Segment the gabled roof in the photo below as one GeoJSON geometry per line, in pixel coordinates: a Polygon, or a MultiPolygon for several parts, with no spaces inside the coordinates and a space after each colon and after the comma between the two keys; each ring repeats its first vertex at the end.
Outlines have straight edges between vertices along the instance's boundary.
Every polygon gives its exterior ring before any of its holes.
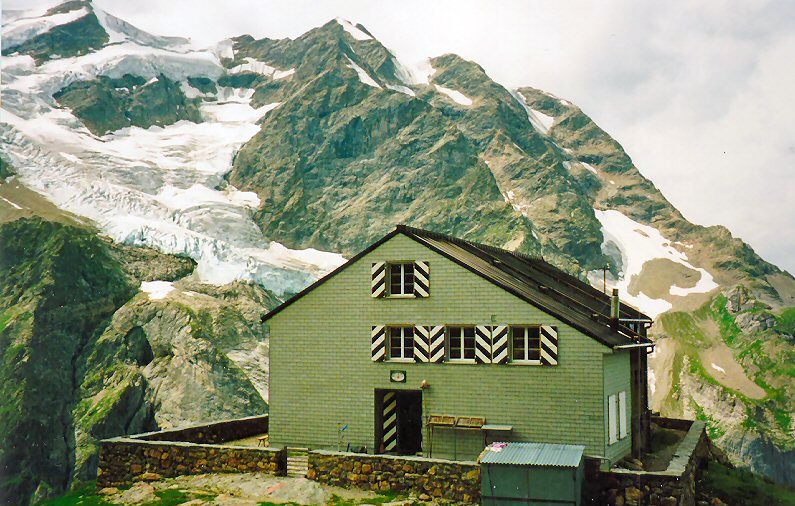
{"type": "MultiPolygon", "coordinates": [[[[263,317],[264,322],[321,284],[398,234],[405,235],[501,288],[561,320],[609,347],[650,344],[648,339],[641,337],[624,325],[619,325],[617,330],[611,328],[609,315],[610,307],[610,297],[586,283],[564,272],[541,259],[510,251],[404,225],[398,225],[394,230],[353,257],[347,262],[311,285],[263,317]]],[[[621,303],[620,319],[652,321],[649,317],[628,305],[621,303]]]]}

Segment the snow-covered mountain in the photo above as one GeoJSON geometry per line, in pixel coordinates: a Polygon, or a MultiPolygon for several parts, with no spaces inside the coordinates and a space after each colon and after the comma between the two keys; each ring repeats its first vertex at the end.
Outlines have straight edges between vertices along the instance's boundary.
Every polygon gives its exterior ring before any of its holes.
{"type": "Polygon", "coordinates": [[[42,194],[62,210],[87,218],[116,241],[193,257],[201,281],[222,285],[234,280],[254,281],[280,296],[298,290],[401,222],[540,256],[597,286],[618,287],[624,300],[658,319],[651,332],[658,340],[650,374],[654,408],[670,415],[707,419],[713,439],[738,463],[785,482],[795,476],[794,398],[791,364],[795,358],[795,280],[721,227],[702,227],[688,222],[642,174],[619,144],[573,103],[532,87],[509,89],[492,80],[479,65],[448,53],[413,66],[399,60],[364,27],[337,18],[294,39],[255,39],[245,34],[204,49],[185,39],[150,35],[82,0],[33,11],[4,12],[0,123],[0,159],[18,173],[11,188],[0,185],[0,213],[37,213],[25,187],[42,194]]]}
{"type": "MultiPolygon", "coordinates": [[[[252,108],[251,101],[254,90],[220,86],[207,93],[188,85],[187,77],[214,80],[242,69],[225,70],[219,59],[232,50],[229,41],[212,48],[196,48],[188,40],[152,36],[85,2],[71,2],[44,12],[16,12],[4,18],[3,34],[2,115],[0,130],[4,152],[17,169],[20,180],[64,209],[91,219],[106,233],[121,243],[149,245],[165,252],[183,254],[197,259],[199,275],[207,282],[222,284],[238,279],[253,280],[273,287],[278,294],[297,291],[315,277],[342,263],[342,256],[310,249],[291,250],[265,238],[251,218],[251,211],[260,205],[255,193],[239,191],[224,181],[236,150],[259,130],[257,122],[280,104],[274,103],[252,108]],[[198,118],[144,128],[133,124],[100,136],[93,133],[67,108],[59,105],[52,95],[74,83],[104,77],[116,79],[132,74],[145,82],[114,89],[125,94],[145,92],[166,79],[177,83],[186,100],[198,99],[198,118]],[[108,35],[100,47],[76,48],[72,56],[50,54],[38,64],[31,54],[4,55],[60,27],[67,30],[70,25],[89,21],[108,35]]],[[[271,70],[274,79],[289,78],[289,72],[271,70]]]]}

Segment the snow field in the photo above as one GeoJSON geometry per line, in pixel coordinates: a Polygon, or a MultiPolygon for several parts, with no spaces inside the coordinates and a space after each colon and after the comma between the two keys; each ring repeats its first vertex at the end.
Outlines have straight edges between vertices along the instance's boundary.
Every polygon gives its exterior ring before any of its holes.
{"type": "Polygon", "coordinates": [[[436,90],[441,93],[447,96],[451,99],[458,104],[465,106],[471,106],[473,102],[472,100],[459,91],[437,85],[435,85],[436,90]]]}
{"type": "Polygon", "coordinates": [[[702,268],[698,268],[689,263],[686,254],[675,249],[668,240],[656,228],[638,223],[617,210],[595,210],[595,216],[601,222],[604,239],[603,250],[611,241],[620,249],[622,260],[622,271],[615,287],[619,289],[623,298],[653,318],[672,307],[669,301],[662,299],[652,299],[642,292],[635,296],[629,295],[628,286],[633,276],[640,274],[645,263],[655,259],[666,259],[684,266],[701,274],[699,280],[692,288],[683,288],[673,285],[669,288],[669,294],[677,296],[684,296],[695,293],[706,293],[718,287],[709,271],[702,268]]]}

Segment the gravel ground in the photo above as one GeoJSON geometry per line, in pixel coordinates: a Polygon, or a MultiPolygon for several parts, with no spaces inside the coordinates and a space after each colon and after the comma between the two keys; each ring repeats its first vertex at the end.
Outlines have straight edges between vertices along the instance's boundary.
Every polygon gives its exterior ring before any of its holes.
{"type": "Polygon", "coordinates": [[[337,496],[346,501],[357,502],[364,502],[378,495],[368,491],[347,489],[323,485],[305,478],[277,477],[270,474],[210,474],[180,477],[147,483],[139,482],[128,489],[109,496],[109,500],[117,504],[131,505],[148,503],[157,500],[155,493],[171,490],[184,492],[190,499],[183,504],[193,506],[223,505],[228,506],[255,506],[261,502],[282,503],[295,503],[305,505],[324,505],[330,503],[333,497],[337,496]]]}

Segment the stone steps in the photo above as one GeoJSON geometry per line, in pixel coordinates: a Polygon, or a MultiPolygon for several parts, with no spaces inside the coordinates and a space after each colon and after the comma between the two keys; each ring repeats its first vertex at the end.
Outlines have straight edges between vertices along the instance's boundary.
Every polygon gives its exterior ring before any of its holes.
{"type": "Polygon", "coordinates": [[[294,477],[305,477],[308,470],[308,448],[287,448],[287,476],[294,477]]]}

